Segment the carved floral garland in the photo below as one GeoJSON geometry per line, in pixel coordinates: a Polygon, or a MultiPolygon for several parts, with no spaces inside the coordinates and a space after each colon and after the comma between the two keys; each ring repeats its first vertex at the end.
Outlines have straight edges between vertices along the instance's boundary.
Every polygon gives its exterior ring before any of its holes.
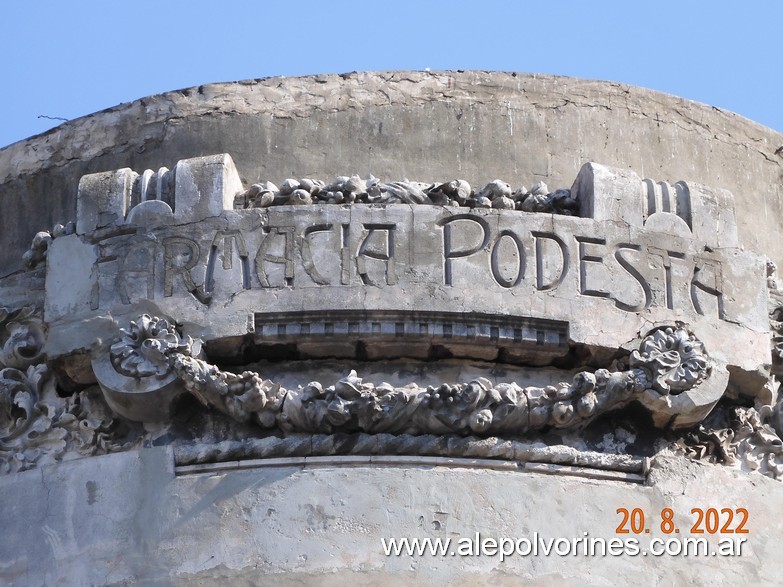
{"type": "MultiPolygon", "coordinates": [[[[118,373],[141,380],[173,372],[202,404],[219,410],[240,422],[254,422],[263,427],[309,433],[356,432],[404,436],[454,434],[467,435],[518,435],[544,427],[569,428],[583,426],[603,412],[625,405],[651,388],[662,394],[680,394],[710,377],[710,361],[702,343],[683,327],[657,329],[642,341],[639,351],[632,352],[629,370],[618,372],[601,371],[578,373],[571,384],[523,388],[514,383],[494,385],[482,378],[468,383],[424,388],[412,384],[404,387],[366,383],[354,372],[326,389],[317,381],[291,391],[253,372],[233,373],[224,371],[200,358],[200,341],[181,336],[172,322],[145,315],[131,325],[111,348],[110,359],[118,373]]],[[[32,308],[12,311],[0,307],[0,473],[25,470],[40,464],[125,449],[131,445],[117,441],[116,422],[94,388],[65,398],[58,396],[52,375],[43,360],[44,327],[32,308]]],[[[783,476],[783,443],[771,423],[782,419],[780,402],[772,409],[735,408],[732,427],[724,429],[699,428],[679,441],[681,451],[692,458],[722,462],[777,478],[783,476]]]]}
{"type": "Polygon", "coordinates": [[[515,383],[494,384],[483,378],[466,383],[423,388],[413,384],[398,388],[385,383],[377,386],[362,381],[354,371],[328,388],[316,381],[294,390],[288,390],[252,371],[237,374],[223,371],[199,357],[198,343],[178,335],[174,326],[165,320],[145,314],[122,333],[121,341],[112,346],[111,359],[116,371],[137,380],[152,375],[164,375],[164,365],[175,372],[186,389],[206,406],[215,408],[240,422],[254,422],[265,428],[278,427],[285,431],[318,433],[351,432],[409,434],[520,434],[544,428],[572,428],[582,426],[606,411],[624,406],[649,388],[661,393],[680,392],[694,387],[709,375],[709,359],[702,343],[683,327],[656,330],[642,342],[639,352],[633,353],[629,370],[612,373],[605,369],[577,374],[572,382],[543,387],[521,387],[515,383]]]}

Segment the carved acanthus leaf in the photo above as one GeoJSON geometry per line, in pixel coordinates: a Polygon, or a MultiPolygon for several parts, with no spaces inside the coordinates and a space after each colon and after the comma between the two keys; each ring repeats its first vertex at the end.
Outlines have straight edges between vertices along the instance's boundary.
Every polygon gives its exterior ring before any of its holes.
{"type": "Polygon", "coordinates": [[[102,397],[94,395],[97,390],[93,388],[65,398],[58,395],[51,372],[44,362],[45,331],[41,318],[31,306],[16,310],[0,308],[0,473],[25,470],[37,465],[74,457],[101,454],[120,448],[114,441],[112,431],[116,424],[102,397]]]}
{"type": "Polygon", "coordinates": [[[734,407],[729,428],[710,428],[702,426],[678,441],[677,446],[680,452],[693,459],[722,463],[744,470],[758,472],[769,477],[778,479],[783,477],[783,441],[776,430],[766,420],[762,413],[754,408],[734,407]]]}
{"type": "Polygon", "coordinates": [[[45,364],[29,366],[25,371],[13,368],[0,369],[0,474],[25,470],[41,464],[46,464],[64,459],[105,453],[123,448],[114,442],[112,431],[116,424],[101,398],[86,390],[67,398],[57,396],[53,377],[45,364]]]}
{"type": "Polygon", "coordinates": [[[735,417],[733,445],[733,455],[735,459],[740,460],[746,468],[774,478],[779,478],[783,473],[783,442],[773,427],[763,421],[758,411],[753,408],[737,408],[735,417]]]}

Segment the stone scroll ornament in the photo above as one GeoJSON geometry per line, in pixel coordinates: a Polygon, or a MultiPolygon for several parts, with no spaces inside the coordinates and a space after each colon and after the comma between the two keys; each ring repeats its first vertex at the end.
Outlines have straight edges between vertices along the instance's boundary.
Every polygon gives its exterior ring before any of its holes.
{"type": "Polygon", "coordinates": [[[43,322],[32,307],[13,310],[0,307],[0,473],[15,472],[67,458],[107,453],[120,448],[112,441],[115,421],[102,400],[86,391],[64,398],[57,394],[54,378],[44,361],[43,349],[45,338],[43,322]]]}
{"type": "Polygon", "coordinates": [[[518,435],[546,428],[578,428],[602,414],[637,400],[650,409],[658,426],[684,427],[704,417],[725,391],[726,375],[710,359],[704,346],[684,325],[657,329],[643,339],[639,350],[632,352],[627,370],[612,372],[605,369],[577,373],[572,382],[544,387],[522,387],[514,383],[493,384],[483,377],[468,383],[421,387],[414,383],[401,387],[363,382],[354,371],[328,388],[316,381],[290,390],[249,370],[241,373],[227,372],[201,358],[200,342],[181,336],[172,322],[145,314],[125,329],[110,351],[93,359],[93,369],[108,402],[120,415],[139,420],[164,420],[170,417],[171,406],[179,394],[189,392],[207,407],[219,410],[237,421],[292,432],[321,433],[350,432],[405,434],[518,435]]]}

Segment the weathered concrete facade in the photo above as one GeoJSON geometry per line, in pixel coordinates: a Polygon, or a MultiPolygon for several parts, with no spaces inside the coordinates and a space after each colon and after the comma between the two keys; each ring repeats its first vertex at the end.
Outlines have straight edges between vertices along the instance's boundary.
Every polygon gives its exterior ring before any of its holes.
{"type": "Polygon", "coordinates": [[[478,72],[393,72],[281,78],[203,86],[146,98],[61,125],[52,131],[0,150],[0,201],[14,203],[0,221],[2,233],[13,236],[0,261],[6,273],[20,268],[20,255],[37,229],[25,221],[36,215],[45,227],[75,216],[75,194],[81,175],[126,167],[137,170],[171,167],[180,159],[230,152],[246,185],[262,180],[290,177],[330,178],[343,174],[372,174],[385,178],[464,178],[478,186],[499,177],[514,185],[528,185],[541,179],[551,186],[568,186],[583,163],[593,161],[672,183],[682,179],[731,191],[738,200],[738,229],[745,247],[766,252],[779,266],[783,260],[783,248],[773,236],[775,222],[781,215],[781,135],[735,114],[665,94],[621,84],[536,75],[478,72]]]}
{"type": "Polygon", "coordinates": [[[260,584],[416,582],[611,584],[621,582],[775,583],[782,567],[774,557],[783,540],[775,510],[783,505],[783,406],[776,377],[783,371],[783,296],[777,282],[780,135],[731,114],[661,94],[606,83],[513,74],[461,73],[357,74],[222,84],[156,96],[94,115],[0,150],[0,197],[8,201],[0,278],[0,473],[3,495],[0,577],[11,584],[260,584]],[[385,555],[384,540],[438,538],[454,541],[445,555],[385,555]],[[699,556],[655,552],[655,547],[683,548],[685,539],[707,539],[699,556]],[[482,537],[516,547],[508,556],[475,552],[482,537]]]}
{"type": "MultiPolygon", "coordinates": [[[[12,525],[7,510],[2,515],[5,528],[13,528],[17,540],[4,543],[3,582],[20,584],[287,585],[407,585],[425,582],[444,584],[544,585],[691,584],[779,584],[780,483],[760,477],[750,485],[744,475],[684,461],[663,461],[650,474],[649,488],[615,481],[595,481],[474,466],[460,469],[407,459],[396,465],[379,462],[337,466],[335,462],[296,462],[229,473],[174,476],[166,450],[157,448],[72,462],[3,478],[4,493],[26,495],[14,509],[12,525]],[[381,556],[380,536],[463,537],[535,539],[534,532],[544,540],[555,538],[613,537],[621,518],[615,509],[638,507],[659,524],[662,509],[672,508],[684,533],[696,517],[688,515],[693,506],[719,503],[726,507],[748,507],[754,514],[744,555],[730,558],[666,556],[509,556],[501,562],[500,556],[381,556]],[[50,487],[70,487],[69,491],[49,491],[50,487]]],[[[646,550],[650,539],[641,535],[640,543],[646,550]]],[[[708,536],[714,548],[718,538],[708,536]]]]}

